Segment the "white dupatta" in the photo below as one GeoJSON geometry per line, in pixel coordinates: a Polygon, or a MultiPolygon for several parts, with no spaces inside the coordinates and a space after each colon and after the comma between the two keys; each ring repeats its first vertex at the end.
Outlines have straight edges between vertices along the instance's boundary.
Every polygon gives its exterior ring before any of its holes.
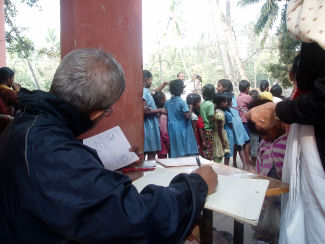
{"type": "Polygon", "coordinates": [[[301,244],[305,243],[310,244],[325,244],[325,175],[319,155],[314,134],[314,127],[305,125],[292,124],[289,131],[282,175],[282,180],[290,185],[289,193],[282,195],[281,222],[279,244],[301,244]]]}

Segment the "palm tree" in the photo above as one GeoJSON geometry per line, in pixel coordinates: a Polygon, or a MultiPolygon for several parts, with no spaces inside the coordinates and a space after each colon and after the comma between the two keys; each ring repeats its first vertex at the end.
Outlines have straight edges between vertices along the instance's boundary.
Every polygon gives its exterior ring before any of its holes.
{"type": "Polygon", "coordinates": [[[180,18],[179,12],[181,0],[172,0],[169,8],[170,10],[170,14],[168,17],[168,21],[166,30],[163,36],[166,36],[168,31],[172,30],[172,34],[173,32],[177,38],[176,43],[176,49],[179,56],[183,65],[185,72],[187,75],[187,77],[190,77],[190,74],[187,65],[183,56],[182,49],[181,47],[183,42],[184,32],[180,25],[182,21],[180,18]]]}
{"type": "MultiPolygon", "coordinates": [[[[223,28],[225,36],[227,41],[228,51],[229,56],[234,60],[235,65],[236,65],[240,75],[240,79],[244,79],[246,80],[248,79],[244,68],[240,58],[237,46],[235,39],[235,37],[230,24],[230,20],[227,21],[219,3],[219,0],[215,0],[216,12],[219,18],[219,20],[223,28]]],[[[230,18],[230,16],[227,17],[230,18]]]]}
{"type": "Polygon", "coordinates": [[[262,37],[261,46],[262,48],[266,39],[278,16],[281,15],[281,22],[277,29],[277,34],[279,37],[279,44],[278,46],[280,55],[278,63],[269,65],[269,71],[272,75],[272,77],[280,81],[284,87],[291,85],[289,84],[286,75],[288,73],[289,67],[292,63],[294,58],[296,55],[299,48],[300,42],[292,39],[289,35],[286,28],[286,18],[287,0],[240,0],[239,5],[240,6],[244,7],[250,4],[256,4],[254,3],[264,2],[261,8],[260,15],[255,25],[255,32],[258,34],[263,33],[262,37]]]}
{"type": "Polygon", "coordinates": [[[268,35],[279,15],[280,7],[280,3],[285,1],[277,0],[240,0],[238,4],[239,6],[244,7],[251,4],[254,4],[265,1],[261,8],[259,17],[255,25],[255,30],[256,34],[259,34],[263,32],[262,38],[261,41],[262,46],[264,46],[265,42],[265,41],[268,35]]]}

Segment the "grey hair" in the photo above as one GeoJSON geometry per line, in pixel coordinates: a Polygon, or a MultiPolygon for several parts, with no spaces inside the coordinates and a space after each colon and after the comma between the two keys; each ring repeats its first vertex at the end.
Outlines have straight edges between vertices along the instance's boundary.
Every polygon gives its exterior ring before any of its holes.
{"type": "Polygon", "coordinates": [[[114,59],[112,55],[98,49],[92,48],[86,48],[84,49],[78,49],[74,50],[65,56],[62,60],[54,75],[53,81],[49,92],[55,95],[65,101],[73,105],[83,113],[88,114],[93,111],[106,109],[112,106],[121,96],[125,88],[125,81],[123,69],[119,63],[114,59]]]}

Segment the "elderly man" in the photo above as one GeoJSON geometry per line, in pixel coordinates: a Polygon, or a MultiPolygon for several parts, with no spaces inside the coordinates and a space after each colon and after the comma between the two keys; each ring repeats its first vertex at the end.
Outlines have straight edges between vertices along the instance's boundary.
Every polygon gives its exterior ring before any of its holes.
{"type": "Polygon", "coordinates": [[[181,174],[175,177],[168,187],[148,186],[139,194],[128,177],[111,171],[105,170],[95,150],[84,145],[76,137],[94,126],[98,121],[112,112],[110,108],[120,97],[125,87],[125,83],[123,71],[119,63],[113,59],[111,55],[96,49],[79,49],[71,52],[63,59],[54,76],[50,92],[21,90],[19,97],[19,110],[14,120],[0,137],[0,239],[2,243],[172,243],[180,242],[186,235],[202,210],[206,195],[214,191],[217,183],[217,177],[211,167],[203,167],[190,174],[181,174]]]}

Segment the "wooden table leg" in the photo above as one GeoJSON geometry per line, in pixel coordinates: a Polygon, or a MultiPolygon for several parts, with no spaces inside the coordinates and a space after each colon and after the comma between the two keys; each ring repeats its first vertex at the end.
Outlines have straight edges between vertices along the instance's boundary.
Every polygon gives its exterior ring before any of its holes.
{"type": "Polygon", "coordinates": [[[202,244],[212,244],[213,230],[213,211],[208,209],[204,209],[203,212],[203,217],[200,224],[200,239],[202,244]]]}
{"type": "Polygon", "coordinates": [[[233,243],[236,244],[243,244],[244,230],[244,224],[240,222],[239,222],[236,220],[234,220],[234,230],[233,243]]]}

